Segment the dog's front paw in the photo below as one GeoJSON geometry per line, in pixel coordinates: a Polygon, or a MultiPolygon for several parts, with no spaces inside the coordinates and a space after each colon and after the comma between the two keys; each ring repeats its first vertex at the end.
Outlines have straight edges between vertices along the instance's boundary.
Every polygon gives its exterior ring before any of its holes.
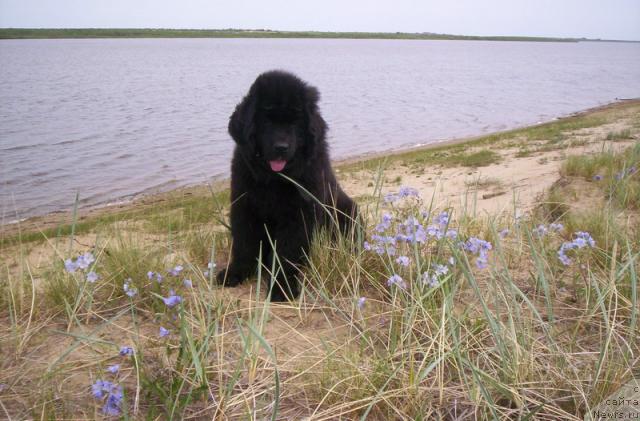
{"type": "Polygon", "coordinates": [[[240,275],[231,270],[228,267],[219,271],[216,277],[218,284],[230,287],[236,286],[241,283],[244,278],[240,275]]]}

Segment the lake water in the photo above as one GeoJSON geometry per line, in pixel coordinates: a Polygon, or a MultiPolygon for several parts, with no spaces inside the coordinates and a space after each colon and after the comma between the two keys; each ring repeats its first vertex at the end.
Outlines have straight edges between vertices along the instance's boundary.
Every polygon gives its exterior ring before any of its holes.
{"type": "Polygon", "coordinates": [[[95,205],[150,192],[198,183],[228,175],[233,143],[226,131],[229,114],[259,73],[274,68],[290,70],[320,89],[322,112],[330,127],[329,138],[333,159],[495,131],[543,121],[622,98],[640,97],[640,43],[552,43],[453,41],[269,39],[92,39],[88,40],[0,40],[0,221],[5,222],[23,217],[71,208],[78,190],[82,205],[95,205]]]}

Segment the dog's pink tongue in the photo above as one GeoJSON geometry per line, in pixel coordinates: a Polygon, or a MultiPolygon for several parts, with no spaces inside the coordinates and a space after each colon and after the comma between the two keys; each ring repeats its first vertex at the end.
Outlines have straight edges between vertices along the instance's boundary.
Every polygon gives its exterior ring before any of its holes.
{"type": "Polygon", "coordinates": [[[273,160],[269,162],[271,168],[274,172],[278,172],[282,171],[285,166],[287,162],[286,160],[273,160]]]}

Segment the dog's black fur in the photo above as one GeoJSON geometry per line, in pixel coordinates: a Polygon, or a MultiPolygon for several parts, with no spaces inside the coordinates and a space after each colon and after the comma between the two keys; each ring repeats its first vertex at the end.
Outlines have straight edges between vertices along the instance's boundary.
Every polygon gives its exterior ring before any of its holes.
{"type": "Polygon", "coordinates": [[[317,104],[319,97],[317,89],[307,84],[294,75],[283,71],[269,71],[258,76],[245,97],[238,105],[230,118],[229,132],[236,144],[231,165],[231,216],[232,246],[230,264],[216,276],[218,281],[228,286],[235,286],[256,271],[261,246],[265,264],[269,269],[272,255],[270,244],[274,244],[282,269],[274,279],[271,295],[273,302],[294,299],[299,295],[298,266],[303,263],[315,230],[319,225],[335,225],[329,221],[336,221],[341,231],[348,232],[357,212],[356,204],[340,189],[331,167],[325,135],[328,127],[320,114],[317,104]],[[287,180],[282,174],[295,181],[287,180]]]}

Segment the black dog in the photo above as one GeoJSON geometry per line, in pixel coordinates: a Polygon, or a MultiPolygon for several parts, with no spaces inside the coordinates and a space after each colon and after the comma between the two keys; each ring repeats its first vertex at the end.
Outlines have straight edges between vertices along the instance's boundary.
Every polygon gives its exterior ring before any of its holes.
{"type": "Polygon", "coordinates": [[[218,273],[217,280],[229,286],[234,286],[255,272],[261,246],[265,265],[269,269],[273,255],[270,244],[274,244],[281,268],[274,280],[271,295],[273,302],[296,298],[300,291],[297,265],[303,263],[315,230],[319,226],[335,226],[344,232],[348,231],[357,212],[356,204],[340,189],[331,167],[325,137],[327,126],[320,114],[317,104],[319,97],[317,89],[307,84],[294,75],[283,71],[269,71],[259,76],[230,118],[229,133],[236,143],[231,165],[231,228],[233,241],[230,262],[227,268],[218,273]]]}

